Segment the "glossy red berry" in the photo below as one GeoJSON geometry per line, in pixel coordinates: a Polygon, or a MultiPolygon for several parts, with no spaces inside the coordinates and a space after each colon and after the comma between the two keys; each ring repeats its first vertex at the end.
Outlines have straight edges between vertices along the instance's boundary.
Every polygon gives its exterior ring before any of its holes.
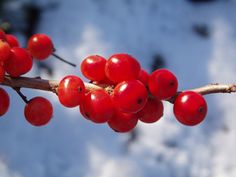
{"type": "Polygon", "coordinates": [[[178,86],[178,82],[176,77],[173,73],[166,69],[158,69],[155,71],[150,75],[148,83],[149,89],[152,95],[156,97],[157,99],[164,100],[174,96],[177,92],[178,86]]]}
{"type": "Polygon", "coordinates": [[[81,64],[81,71],[84,76],[88,79],[94,81],[100,81],[105,79],[106,78],[105,73],[105,69],[106,59],[98,55],[91,55],[84,59],[81,64]]]}
{"type": "Polygon", "coordinates": [[[6,40],[6,36],[5,32],[1,29],[0,30],[0,40],[6,40]]]}
{"type": "Polygon", "coordinates": [[[19,41],[18,40],[14,35],[10,34],[6,34],[6,40],[8,44],[12,47],[20,47],[19,41]]]}
{"type": "Polygon", "coordinates": [[[83,102],[80,106],[81,112],[82,110],[82,115],[85,115],[86,118],[96,123],[104,123],[108,121],[113,115],[114,111],[114,106],[112,100],[110,96],[105,90],[101,89],[102,90],[95,90],[88,93],[85,97],[83,102]]]}
{"type": "Polygon", "coordinates": [[[51,104],[46,98],[40,97],[36,97],[32,99],[26,104],[24,111],[24,114],[27,121],[31,124],[35,126],[41,126],[45,125],[51,120],[53,113],[53,108],[51,104]]]}
{"type": "Polygon", "coordinates": [[[29,51],[33,57],[39,60],[43,60],[50,56],[53,52],[54,49],[52,41],[50,37],[44,34],[36,34],[32,36],[31,37],[28,42],[28,49],[29,51]]]}
{"type": "Polygon", "coordinates": [[[186,91],[181,93],[180,93],[176,99],[174,105],[174,114],[178,121],[185,125],[192,126],[196,125],[203,121],[207,113],[207,104],[203,96],[195,92],[191,91],[186,91]]]}
{"type": "Polygon", "coordinates": [[[8,111],[10,103],[9,95],[8,94],[4,89],[0,88],[0,116],[2,116],[8,111]]]}
{"type": "Polygon", "coordinates": [[[79,105],[82,101],[85,95],[85,86],[82,80],[78,77],[73,75],[71,75],[64,77],[60,82],[58,88],[58,97],[61,104],[67,107],[74,107],[79,105]]]}
{"type": "MultiPolygon", "coordinates": [[[[85,119],[90,120],[90,119],[89,115],[85,113],[84,106],[81,104],[80,103],[79,109],[81,114],[85,119]]],[[[86,97],[86,94],[85,95],[86,97]]]]}
{"type": "Polygon", "coordinates": [[[93,81],[93,84],[98,85],[109,85],[109,86],[113,85],[113,86],[117,84],[113,82],[106,77],[104,78],[106,79],[99,81],[93,81]]]}
{"type": "Polygon", "coordinates": [[[11,47],[9,45],[6,41],[0,40],[0,62],[4,62],[8,59],[10,55],[10,51],[11,47]]]}
{"type": "Polygon", "coordinates": [[[145,123],[153,123],[159,120],[163,115],[163,111],[164,109],[162,101],[159,100],[155,98],[149,97],[147,102],[143,109],[137,113],[138,119],[145,123]]]}
{"type": "Polygon", "coordinates": [[[143,84],[143,83],[137,80],[132,80],[128,81],[124,81],[118,84],[114,89],[113,97],[114,103],[119,110],[128,113],[135,113],[141,110],[145,105],[147,101],[148,95],[147,89],[146,88],[143,84]]]}
{"type": "Polygon", "coordinates": [[[110,128],[117,132],[123,133],[128,132],[132,130],[136,127],[138,120],[136,114],[132,114],[126,113],[116,110],[114,115],[113,116],[113,117],[108,120],[108,124],[110,128]]]}
{"type": "Polygon", "coordinates": [[[108,79],[116,83],[127,80],[133,80],[138,78],[140,71],[140,65],[138,61],[133,57],[127,54],[113,54],[108,60],[105,67],[105,72],[108,79]]]}
{"type": "Polygon", "coordinates": [[[142,82],[145,86],[149,84],[148,83],[149,76],[148,72],[143,69],[141,69],[139,75],[138,80],[142,82]]]}
{"type": "Polygon", "coordinates": [[[7,73],[13,77],[17,77],[26,73],[30,71],[33,65],[32,58],[28,51],[22,48],[17,47],[13,47],[11,50],[9,58],[6,61],[4,66],[7,73]]]}
{"type": "Polygon", "coordinates": [[[4,81],[5,71],[4,67],[1,65],[0,66],[0,83],[2,83],[4,81]]]}

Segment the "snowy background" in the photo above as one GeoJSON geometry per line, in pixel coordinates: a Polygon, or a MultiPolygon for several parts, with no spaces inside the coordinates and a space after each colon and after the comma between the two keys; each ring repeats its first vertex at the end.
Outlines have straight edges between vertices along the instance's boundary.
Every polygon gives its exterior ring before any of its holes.
{"type": "MultiPolygon", "coordinates": [[[[0,118],[0,177],[139,177],[236,177],[236,171],[236,118],[236,94],[220,94],[206,96],[209,110],[206,120],[200,125],[195,127],[186,127],[179,124],[174,118],[171,104],[165,102],[165,115],[159,122],[150,125],[139,123],[134,134],[118,134],[109,129],[106,125],[95,125],[81,117],[78,109],[67,109],[59,104],[56,96],[50,93],[28,90],[22,90],[29,98],[35,95],[42,95],[51,99],[54,106],[54,117],[48,126],[39,128],[33,127],[26,122],[23,115],[24,103],[11,89],[6,88],[11,98],[11,106],[9,111],[5,116],[0,118]]],[[[51,36],[58,53],[79,65],[86,56],[93,54],[98,54],[107,57],[114,53],[129,53],[138,59],[144,68],[150,72],[153,61],[153,56],[158,55],[163,57],[167,68],[175,73],[179,80],[180,90],[193,88],[210,83],[230,83],[235,82],[236,68],[236,0],[219,0],[215,2],[194,4],[186,0],[61,0],[55,1],[39,0],[34,2],[40,7],[45,8],[49,2],[55,4],[56,8],[43,11],[37,31],[51,36]]],[[[51,58],[45,63],[52,66],[54,72],[53,76],[40,72],[36,68],[30,72],[28,76],[40,75],[44,78],[59,79],[68,74],[76,74],[80,76],[79,66],[75,69],[51,58]]],[[[7,4],[10,14],[12,10],[20,9],[23,3],[30,3],[26,0],[7,4]]],[[[20,13],[15,13],[16,18],[21,18],[20,13]]],[[[21,35],[16,33],[22,40],[24,46],[24,39],[21,35]]]]}

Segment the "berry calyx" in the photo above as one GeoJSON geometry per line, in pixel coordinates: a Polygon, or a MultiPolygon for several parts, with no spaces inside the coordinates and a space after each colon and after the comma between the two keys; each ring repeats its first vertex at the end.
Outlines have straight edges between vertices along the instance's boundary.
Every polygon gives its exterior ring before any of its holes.
{"type": "Polygon", "coordinates": [[[31,37],[28,42],[28,47],[27,47],[29,51],[33,57],[39,60],[43,60],[49,57],[53,52],[54,48],[51,38],[45,34],[36,34],[32,36],[31,37]]]}
{"type": "Polygon", "coordinates": [[[106,59],[98,55],[91,55],[84,59],[81,64],[81,71],[84,76],[88,79],[94,81],[101,81],[105,79],[106,77],[105,73],[105,69],[106,59]]]}
{"type": "Polygon", "coordinates": [[[134,80],[138,78],[140,71],[140,65],[138,61],[135,58],[130,55],[126,54],[114,54],[108,59],[105,68],[105,72],[108,79],[116,83],[117,83],[128,80],[134,80]]]}
{"type": "Polygon", "coordinates": [[[61,104],[67,107],[74,107],[80,105],[85,95],[85,87],[83,82],[79,77],[72,75],[71,75],[64,77],[60,82],[58,88],[58,97],[61,104]]]}
{"type": "Polygon", "coordinates": [[[114,89],[113,97],[114,103],[119,110],[128,113],[135,113],[141,110],[145,105],[147,101],[148,95],[147,89],[146,88],[143,84],[143,83],[137,80],[132,80],[128,81],[124,81],[118,84],[114,89]]]}
{"type": "Polygon", "coordinates": [[[132,130],[136,127],[138,120],[136,114],[131,114],[122,112],[118,110],[116,110],[114,115],[113,116],[113,117],[108,120],[108,124],[110,128],[117,132],[124,133],[128,132],[132,130]]]}
{"type": "Polygon", "coordinates": [[[145,123],[153,123],[159,120],[163,115],[163,111],[164,109],[162,101],[159,100],[155,98],[151,97],[149,97],[147,102],[142,110],[137,113],[138,119],[145,123]]]}
{"type": "Polygon", "coordinates": [[[174,103],[174,114],[177,120],[181,123],[185,125],[192,126],[196,125],[203,121],[207,113],[207,104],[203,96],[195,92],[191,91],[187,91],[180,93],[177,97],[174,103]]]}
{"type": "Polygon", "coordinates": [[[27,121],[31,124],[35,126],[41,126],[45,125],[51,120],[53,113],[53,108],[51,104],[46,98],[40,97],[34,97],[33,99],[29,100],[29,101],[26,105],[24,110],[24,114],[27,121]]]}
{"type": "Polygon", "coordinates": [[[178,82],[176,77],[173,73],[166,69],[158,69],[152,73],[149,78],[148,83],[149,89],[152,95],[156,97],[157,99],[161,100],[165,100],[174,96],[177,92],[178,86],[178,82]]]}
{"type": "Polygon", "coordinates": [[[10,76],[15,77],[19,77],[19,76],[24,74],[30,71],[33,65],[32,58],[28,51],[22,48],[16,47],[12,47],[10,51],[10,55],[8,59],[5,61],[4,66],[6,71],[10,76]]]}
{"type": "Polygon", "coordinates": [[[8,111],[10,103],[10,101],[8,93],[2,88],[0,88],[0,116],[2,116],[8,111]]]}
{"type": "Polygon", "coordinates": [[[105,90],[101,89],[99,90],[95,90],[88,93],[85,97],[83,102],[80,106],[80,109],[83,115],[88,119],[96,123],[104,123],[108,121],[113,115],[114,111],[114,108],[113,103],[110,96],[105,90]]]}
{"type": "Polygon", "coordinates": [[[18,40],[14,35],[10,34],[6,34],[6,40],[8,44],[12,47],[20,47],[19,41],[18,40]]]}
{"type": "Polygon", "coordinates": [[[10,55],[10,51],[11,47],[9,45],[6,41],[0,40],[0,62],[4,62],[8,59],[10,55]]]}

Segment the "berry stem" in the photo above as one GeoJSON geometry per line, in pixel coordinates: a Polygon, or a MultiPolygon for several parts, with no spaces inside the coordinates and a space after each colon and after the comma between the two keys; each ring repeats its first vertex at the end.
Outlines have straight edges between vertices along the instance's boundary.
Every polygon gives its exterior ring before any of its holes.
{"type": "Polygon", "coordinates": [[[16,92],[22,99],[27,105],[29,101],[28,101],[26,96],[20,91],[20,87],[12,87],[12,89],[16,91],[16,92]]]}
{"type": "Polygon", "coordinates": [[[63,62],[68,64],[74,67],[76,67],[76,64],[70,62],[64,59],[55,53],[53,51],[52,55],[56,58],[62,61],[63,62]]]}
{"type": "MultiPolygon", "coordinates": [[[[48,80],[39,78],[21,77],[11,77],[8,75],[6,75],[4,80],[0,85],[3,85],[8,86],[14,88],[26,88],[35,89],[53,92],[53,93],[57,93],[57,89],[59,84],[59,81],[55,80],[48,80]]],[[[219,93],[236,93],[236,83],[234,84],[224,84],[214,83],[216,84],[211,84],[197,88],[191,89],[188,90],[194,91],[202,95],[205,95],[219,93]]],[[[102,86],[96,85],[92,83],[88,83],[84,82],[87,91],[102,89],[104,89],[108,92],[112,92],[113,87],[109,86],[102,86]]],[[[175,96],[170,99],[166,101],[168,101],[172,103],[174,103],[176,96],[175,96]]],[[[176,93],[179,94],[180,92],[176,93]]]]}

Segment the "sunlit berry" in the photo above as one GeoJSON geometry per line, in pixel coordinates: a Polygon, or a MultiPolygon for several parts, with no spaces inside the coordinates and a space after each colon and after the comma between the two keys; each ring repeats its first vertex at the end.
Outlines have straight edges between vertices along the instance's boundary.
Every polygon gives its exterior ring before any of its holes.
{"type": "Polygon", "coordinates": [[[187,91],[180,93],[177,97],[174,103],[174,114],[177,120],[181,123],[185,125],[192,126],[196,125],[203,121],[207,113],[207,104],[203,96],[195,92],[191,91],[187,91]]]}
{"type": "Polygon", "coordinates": [[[80,106],[80,109],[82,113],[85,117],[86,118],[96,123],[104,123],[108,121],[113,115],[114,111],[114,106],[112,100],[110,96],[105,90],[101,89],[102,90],[95,90],[90,92],[85,96],[84,100],[80,106]]]}
{"type": "Polygon", "coordinates": [[[178,82],[176,77],[173,73],[166,69],[158,69],[155,71],[150,75],[148,83],[149,89],[152,95],[156,97],[157,99],[164,100],[173,97],[177,92],[178,86],[178,82]]]}
{"type": "Polygon", "coordinates": [[[114,89],[113,97],[114,103],[118,109],[124,112],[131,113],[135,113],[139,111],[143,108],[147,101],[148,95],[147,89],[146,88],[143,84],[143,83],[137,80],[131,80],[129,81],[124,81],[118,84],[114,89]]]}
{"type": "Polygon", "coordinates": [[[53,108],[50,102],[46,98],[40,97],[35,97],[29,101],[26,105],[24,110],[24,114],[27,121],[31,124],[35,126],[42,126],[47,124],[51,119],[53,115],[53,108]]]}
{"type": "Polygon", "coordinates": [[[43,60],[47,58],[52,54],[54,49],[52,41],[50,37],[44,34],[36,34],[32,36],[31,36],[28,42],[28,47],[27,47],[29,51],[33,57],[39,60],[43,60]]]}
{"type": "Polygon", "coordinates": [[[136,114],[125,113],[120,111],[116,110],[114,115],[108,120],[108,124],[110,128],[117,132],[123,133],[128,132],[132,130],[136,127],[138,120],[136,114]]]}
{"type": "Polygon", "coordinates": [[[147,102],[142,110],[137,113],[138,119],[145,123],[153,123],[159,120],[163,115],[163,111],[164,109],[162,101],[159,100],[155,98],[151,97],[149,97],[147,102]]]}
{"type": "Polygon", "coordinates": [[[101,81],[105,79],[106,78],[105,73],[105,69],[106,59],[98,55],[91,55],[84,59],[81,64],[81,71],[84,76],[88,79],[94,81],[101,81]]]}
{"type": "Polygon", "coordinates": [[[138,61],[133,57],[131,55],[125,54],[114,54],[108,59],[105,68],[105,72],[108,79],[116,83],[118,83],[122,81],[131,80],[137,79],[139,75],[140,71],[140,65],[138,61]]]}
{"type": "Polygon", "coordinates": [[[74,107],[79,105],[82,101],[85,95],[85,86],[82,80],[78,77],[73,75],[71,75],[64,77],[60,82],[58,88],[58,97],[61,104],[67,107],[74,107]]]}
{"type": "Polygon", "coordinates": [[[4,65],[6,72],[13,77],[17,77],[26,73],[30,71],[33,65],[32,58],[28,51],[22,48],[17,47],[13,47],[11,50],[9,58],[6,61],[4,65]]]}

